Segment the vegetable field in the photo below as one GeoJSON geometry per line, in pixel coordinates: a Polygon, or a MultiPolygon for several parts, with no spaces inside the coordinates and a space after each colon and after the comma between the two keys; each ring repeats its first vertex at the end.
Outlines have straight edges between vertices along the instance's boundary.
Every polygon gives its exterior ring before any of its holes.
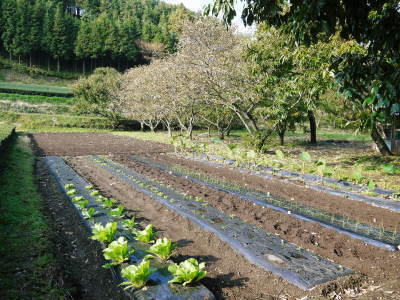
{"type": "MultiPolygon", "coordinates": [[[[139,299],[176,297],[180,299],[264,299],[271,297],[290,299],[308,296],[329,298],[366,295],[373,298],[399,295],[399,269],[400,221],[397,200],[376,192],[372,202],[359,200],[356,196],[366,196],[355,186],[343,191],[352,195],[348,197],[322,189],[328,187],[320,180],[313,182],[315,186],[274,173],[208,159],[204,156],[176,153],[174,146],[103,133],[36,133],[31,136],[34,153],[41,158],[38,168],[39,178],[48,178],[60,196],[50,195],[48,190],[42,190],[44,197],[54,198],[52,206],[64,203],[63,209],[54,214],[63,214],[67,211],[74,216],[70,221],[66,220],[64,225],[81,231],[77,240],[85,260],[94,255],[98,258],[90,267],[90,272],[99,272],[100,278],[107,278],[116,294],[113,298],[135,297],[139,299]]],[[[92,282],[86,282],[88,291],[97,289],[97,293],[104,293],[92,282]]],[[[82,278],[90,275],[83,271],[82,278]]]]}

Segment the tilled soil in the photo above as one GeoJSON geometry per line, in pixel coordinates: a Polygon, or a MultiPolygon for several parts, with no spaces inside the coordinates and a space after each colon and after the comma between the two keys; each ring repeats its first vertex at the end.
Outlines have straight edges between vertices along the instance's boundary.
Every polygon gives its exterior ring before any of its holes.
{"type": "Polygon", "coordinates": [[[385,229],[399,229],[399,214],[358,202],[311,190],[301,186],[277,180],[270,180],[237,172],[225,167],[220,168],[166,154],[172,150],[169,146],[123,137],[97,133],[95,134],[37,134],[33,135],[37,155],[64,155],[73,156],[93,154],[114,154],[111,158],[124,164],[142,174],[166,183],[179,190],[185,191],[192,195],[201,197],[211,205],[228,214],[233,214],[247,222],[279,235],[283,238],[315,253],[355,270],[358,274],[348,277],[339,279],[306,292],[301,291],[278,277],[251,264],[214,235],[199,228],[186,219],[122,182],[103,169],[84,159],[69,157],[68,162],[83,176],[98,186],[106,195],[118,198],[145,225],[152,223],[165,235],[180,242],[177,261],[193,256],[208,263],[209,276],[202,282],[220,298],[231,299],[291,299],[300,298],[306,295],[310,298],[316,298],[336,292],[341,294],[345,289],[358,293],[368,292],[364,297],[368,299],[400,299],[400,252],[392,252],[364,244],[360,241],[313,223],[301,221],[291,216],[268,209],[190,181],[130,160],[126,154],[146,155],[169,163],[182,165],[228,181],[266,192],[274,196],[316,207],[339,214],[344,215],[361,222],[371,224],[379,227],[383,219],[385,229]]]}
{"type": "Polygon", "coordinates": [[[339,233],[334,230],[325,228],[316,223],[303,221],[286,214],[275,211],[255,204],[250,201],[246,201],[236,197],[193,182],[187,179],[175,176],[132,160],[122,154],[110,157],[115,161],[122,163],[137,172],[168,184],[173,187],[194,196],[200,197],[211,205],[230,215],[235,215],[244,221],[279,235],[284,239],[310,250],[337,263],[351,268],[361,274],[366,274],[371,282],[383,282],[388,278],[400,280],[400,256],[399,252],[393,252],[367,245],[360,240],[339,233]]]}
{"type": "Polygon", "coordinates": [[[34,148],[36,156],[47,156],[51,155],[62,156],[72,155],[76,156],[83,155],[105,154],[126,153],[133,153],[137,154],[144,153],[156,153],[172,151],[172,146],[135,139],[127,137],[104,133],[35,133],[30,135],[34,148]]]}
{"type": "Polygon", "coordinates": [[[83,225],[77,213],[72,207],[68,199],[62,194],[58,185],[54,178],[52,177],[43,161],[39,160],[36,164],[35,169],[36,176],[38,180],[38,186],[49,212],[53,229],[56,234],[55,239],[60,264],[63,268],[64,281],[70,293],[71,299],[127,299],[124,293],[112,279],[110,271],[101,267],[106,263],[103,257],[101,248],[99,243],[90,239],[88,231],[83,225]]]}
{"type": "Polygon", "coordinates": [[[231,183],[236,183],[239,185],[266,193],[270,193],[272,196],[317,208],[329,212],[352,219],[358,222],[393,231],[399,231],[400,225],[400,213],[378,207],[359,201],[348,199],[307,188],[306,186],[276,179],[268,179],[246,173],[242,173],[234,170],[228,167],[221,167],[183,158],[168,154],[153,154],[149,156],[172,165],[179,165],[205,174],[212,177],[219,178],[231,183]]]}
{"type": "MultiPolygon", "coordinates": [[[[212,233],[207,232],[195,225],[191,221],[169,209],[155,200],[135,190],[130,186],[100,167],[83,158],[68,158],[67,163],[100,189],[105,195],[119,199],[142,225],[153,224],[161,235],[178,241],[181,247],[178,247],[177,255],[172,258],[178,262],[190,257],[194,257],[207,263],[208,277],[201,281],[220,299],[279,299],[291,299],[300,298],[306,295],[316,297],[329,292],[333,287],[331,283],[322,285],[311,291],[305,292],[292,285],[287,283],[281,278],[250,263],[246,259],[236,252],[226,243],[222,241],[212,233]]],[[[335,289],[351,288],[362,286],[364,277],[358,274],[352,276],[341,278],[336,281],[335,289]]]]}

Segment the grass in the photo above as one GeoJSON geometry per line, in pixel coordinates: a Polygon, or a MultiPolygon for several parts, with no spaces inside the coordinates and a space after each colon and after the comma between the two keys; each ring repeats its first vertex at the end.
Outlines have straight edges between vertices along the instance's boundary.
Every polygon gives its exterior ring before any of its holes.
{"type": "Polygon", "coordinates": [[[15,127],[14,125],[6,124],[0,124],[0,144],[1,146],[1,142],[5,139],[10,135],[12,131],[15,127]]]}
{"type": "Polygon", "coordinates": [[[107,129],[112,127],[111,121],[105,118],[98,117],[57,114],[24,113],[12,112],[4,111],[0,110],[0,119],[6,121],[10,123],[14,123],[18,124],[17,128],[20,129],[20,128],[26,131],[32,129],[40,129],[52,127],[67,128],[86,128],[107,129]]]}
{"type": "Polygon", "coordinates": [[[75,100],[74,98],[66,97],[53,97],[37,95],[28,95],[9,93],[0,93],[0,100],[19,101],[25,102],[31,104],[41,104],[45,103],[54,104],[64,104],[69,105],[73,104],[75,100]]]}
{"type": "Polygon", "coordinates": [[[49,238],[50,229],[47,218],[43,213],[43,203],[34,181],[33,172],[34,158],[25,138],[20,137],[9,153],[1,162],[5,165],[0,174],[0,222],[0,259],[2,267],[0,269],[0,298],[5,299],[67,299],[67,294],[56,280],[56,268],[57,262],[54,254],[55,246],[49,238]]]}
{"type": "Polygon", "coordinates": [[[10,91],[31,92],[39,93],[56,94],[63,94],[67,95],[71,94],[71,90],[69,88],[65,87],[51,86],[35,84],[30,84],[18,82],[0,81],[0,91],[10,91]]]}

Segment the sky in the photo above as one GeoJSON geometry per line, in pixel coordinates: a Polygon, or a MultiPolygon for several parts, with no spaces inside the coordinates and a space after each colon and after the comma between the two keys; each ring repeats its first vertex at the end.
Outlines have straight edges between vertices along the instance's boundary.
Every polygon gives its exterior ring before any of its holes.
{"type": "MultiPolygon", "coordinates": [[[[195,11],[195,12],[202,11],[205,5],[206,5],[213,2],[213,0],[164,0],[165,2],[173,4],[182,4],[189,9],[195,11]]],[[[242,9],[244,3],[240,2],[236,4],[237,8],[237,15],[235,19],[233,20],[233,24],[235,24],[240,32],[249,33],[253,31],[251,28],[247,27],[244,26],[242,21],[240,17],[242,9]]]]}

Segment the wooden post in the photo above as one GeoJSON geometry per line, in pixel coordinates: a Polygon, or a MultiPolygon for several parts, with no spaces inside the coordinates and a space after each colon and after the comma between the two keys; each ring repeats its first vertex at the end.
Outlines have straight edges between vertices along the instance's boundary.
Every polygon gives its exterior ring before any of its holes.
{"type": "Polygon", "coordinates": [[[397,137],[396,123],[397,119],[396,115],[393,115],[392,119],[391,130],[391,151],[394,155],[399,154],[400,154],[400,141],[397,137]]]}

